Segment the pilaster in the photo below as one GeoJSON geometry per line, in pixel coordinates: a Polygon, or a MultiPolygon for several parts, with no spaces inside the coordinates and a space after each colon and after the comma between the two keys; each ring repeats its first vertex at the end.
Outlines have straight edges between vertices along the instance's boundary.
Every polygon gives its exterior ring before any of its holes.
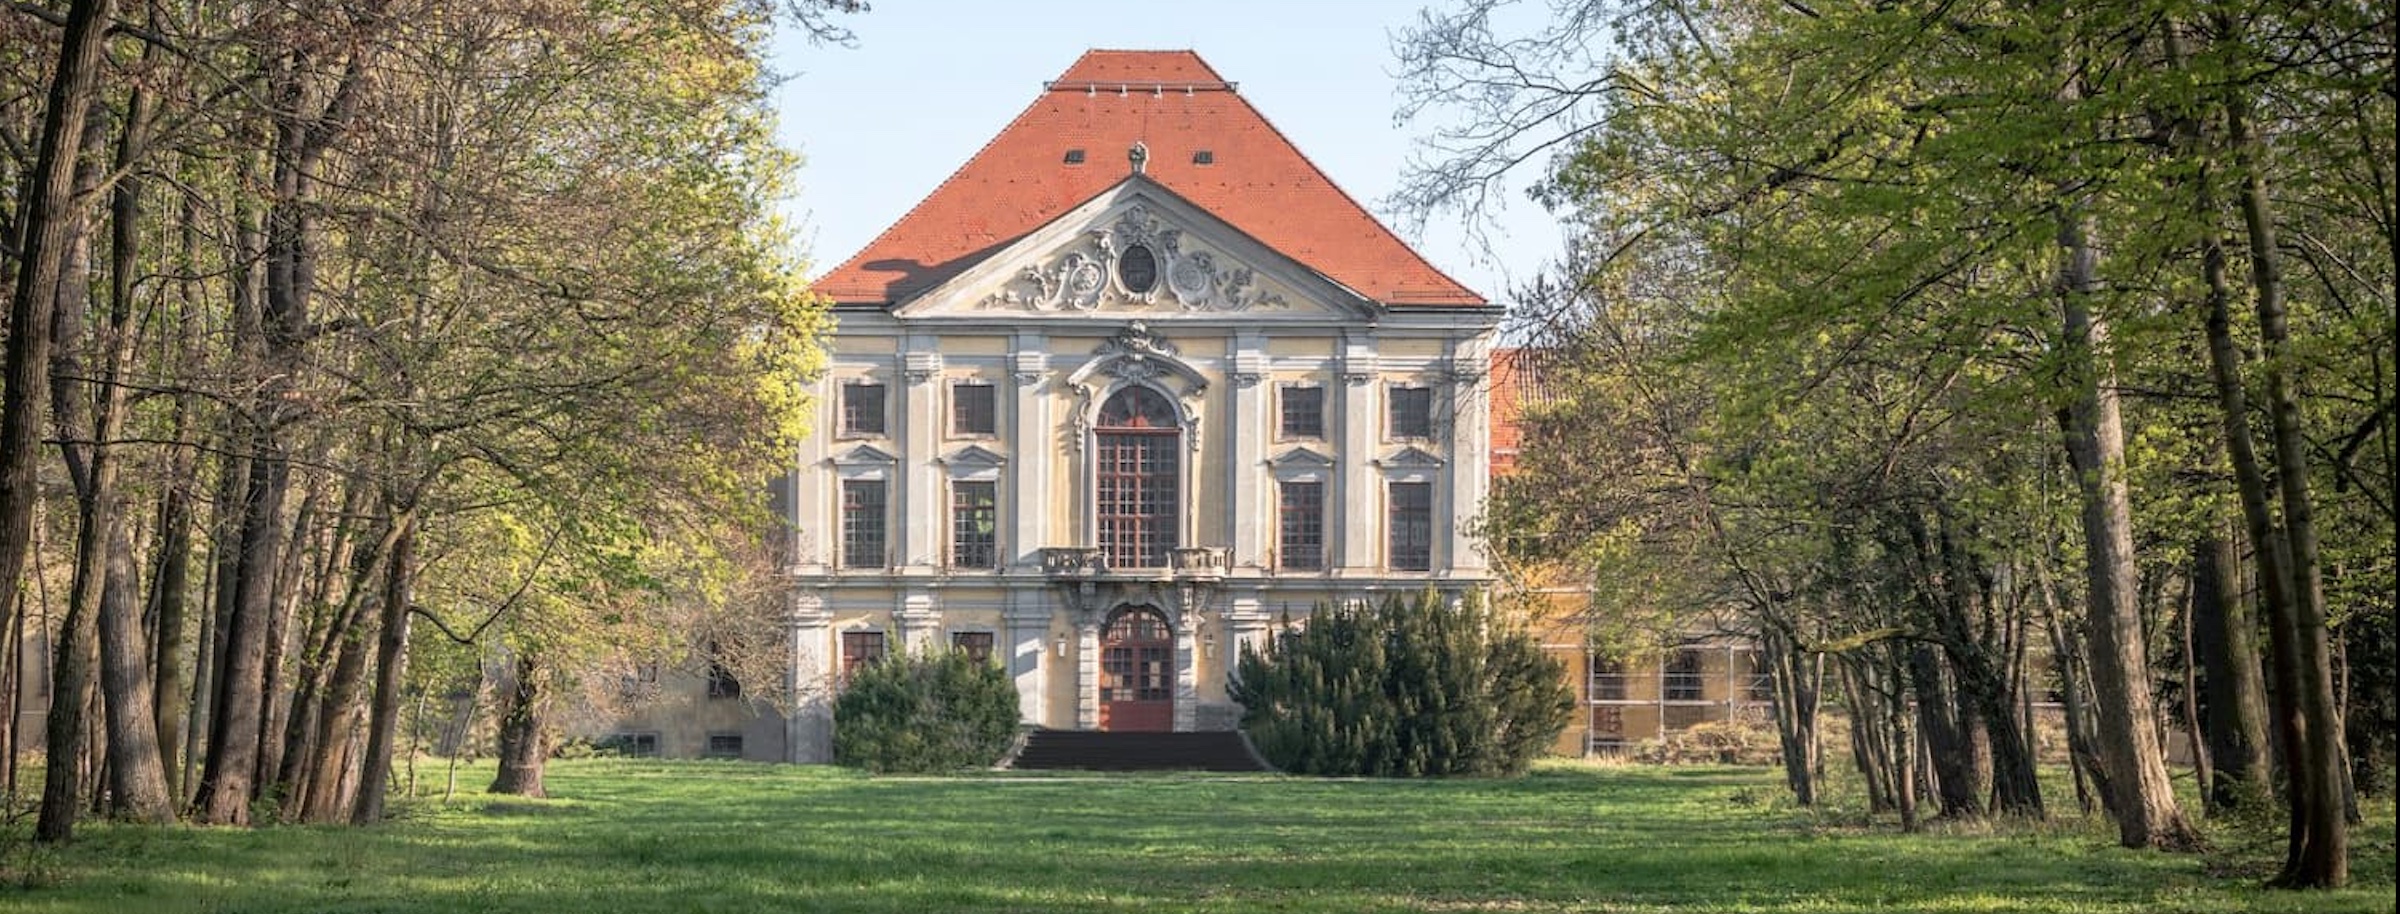
{"type": "Polygon", "coordinates": [[[1229,344],[1231,412],[1220,425],[1226,444],[1228,474],[1225,528],[1230,532],[1233,567],[1263,567],[1266,539],[1275,515],[1262,494],[1262,472],[1274,426],[1268,401],[1267,366],[1263,335],[1255,328],[1238,329],[1229,344]]]}
{"type": "Polygon", "coordinates": [[[1199,652],[1198,640],[1203,630],[1200,608],[1187,603],[1176,614],[1173,622],[1175,633],[1175,663],[1176,677],[1174,695],[1172,729],[1177,732],[1190,732],[1196,728],[1198,697],[1196,660],[1199,652]]]}
{"type": "Polygon", "coordinates": [[[1043,702],[1046,691],[1048,668],[1046,642],[1053,613],[1047,588],[1031,587],[1014,587],[1008,592],[1009,606],[1004,612],[1006,631],[1006,665],[1019,697],[1020,721],[1038,726],[1047,724],[1043,702]]]}
{"type": "Polygon", "coordinates": [[[900,436],[898,442],[903,479],[894,517],[900,539],[899,564],[904,572],[928,573],[940,562],[939,534],[944,525],[937,522],[943,515],[939,490],[940,469],[935,461],[939,454],[939,422],[942,407],[938,381],[943,363],[934,336],[912,332],[903,336],[900,356],[902,375],[897,391],[900,436]]]}
{"type": "Polygon", "coordinates": [[[1484,337],[1453,339],[1448,369],[1453,415],[1448,436],[1449,484],[1442,487],[1449,508],[1444,514],[1448,528],[1437,542],[1447,546],[1448,557],[1436,556],[1437,568],[1447,567],[1454,574],[1479,577],[1489,568],[1487,553],[1473,540],[1474,520],[1483,509],[1489,482],[1489,436],[1488,353],[1484,337]]]}
{"type": "Polygon", "coordinates": [[[812,589],[794,587],[788,599],[787,629],[791,662],[786,685],[792,697],[793,708],[786,720],[786,745],[791,763],[821,764],[831,762],[833,675],[829,627],[832,618],[821,595],[812,589]]]}
{"type": "Polygon", "coordinates": [[[1076,668],[1077,694],[1077,728],[1086,731],[1097,730],[1100,725],[1099,679],[1100,667],[1100,621],[1086,618],[1076,623],[1077,643],[1076,668]]]}
{"type": "Polygon", "coordinates": [[[1050,362],[1045,335],[1035,331],[1020,331],[1013,336],[1009,375],[1013,398],[1013,424],[1009,444],[1013,465],[1008,475],[1011,494],[1008,507],[1012,535],[1008,544],[1015,554],[1014,564],[1024,567],[1038,565],[1041,548],[1053,545],[1048,525],[1053,500],[1060,494],[1050,488],[1051,467],[1060,449],[1054,439],[1050,398],[1046,393],[1050,362]]]}
{"type": "Polygon", "coordinates": [[[941,628],[941,612],[938,600],[934,593],[924,588],[910,588],[900,594],[894,608],[893,618],[900,635],[901,651],[910,656],[922,655],[940,647],[937,641],[941,628]]]}
{"type": "Polygon", "coordinates": [[[1341,371],[1341,452],[1339,456],[1341,518],[1337,574],[1369,574],[1377,567],[1382,527],[1379,510],[1383,500],[1375,469],[1382,433],[1383,393],[1375,338],[1371,332],[1353,331],[1345,334],[1341,371]]]}

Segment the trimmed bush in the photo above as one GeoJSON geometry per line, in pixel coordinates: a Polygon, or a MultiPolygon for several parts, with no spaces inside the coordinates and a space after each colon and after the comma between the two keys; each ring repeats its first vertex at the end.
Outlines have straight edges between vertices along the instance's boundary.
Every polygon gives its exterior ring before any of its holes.
{"type": "Polygon", "coordinates": [[[1414,597],[1389,596],[1377,604],[1320,605],[1304,628],[1287,625],[1263,651],[1245,647],[1231,693],[1244,707],[1243,726],[1264,758],[1286,771],[1303,774],[1398,777],[1510,775],[1520,773],[1558,737],[1573,711],[1573,698],[1560,663],[1544,654],[1528,633],[1503,627],[1474,596],[1454,611],[1430,590],[1414,597]]]}
{"type": "Polygon", "coordinates": [[[857,669],[835,704],[834,750],[836,763],[875,772],[927,773],[982,768],[996,763],[1011,745],[1018,728],[1018,695],[1006,672],[994,662],[974,660],[958,650],[889,659],[857,669]]]}

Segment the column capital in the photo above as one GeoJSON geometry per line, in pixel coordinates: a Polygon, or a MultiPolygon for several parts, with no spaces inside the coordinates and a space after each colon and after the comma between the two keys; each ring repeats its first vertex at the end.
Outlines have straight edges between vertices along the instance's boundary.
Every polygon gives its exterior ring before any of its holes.
{"type": "Polygon", "coordinates": [[[912,351],[902,354],[903,377],[912,385],[926,383],[939,374],[944,364],[943,358],[939,352],[922,352],[912,351]]]}

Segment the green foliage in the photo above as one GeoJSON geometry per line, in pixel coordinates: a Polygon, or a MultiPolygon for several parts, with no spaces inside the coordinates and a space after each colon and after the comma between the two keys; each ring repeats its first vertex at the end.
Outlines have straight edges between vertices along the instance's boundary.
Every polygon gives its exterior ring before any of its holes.
{"type": "Polygon", "coordinates": [[[988,767],[1000,760],[1018,730],[1018,695],[1002,667],[953,650],[912,657],[894,657],[856,671],[836,702],[834,751],[837,763],[874,772],[937,772],[988,767]]]}
{"type": "Polygon", "coordinates": [[[1559,663],[1544,654],[1529,634],[1506,628],[1474,598],[1453,610],[1429,590],[1413,597],[1389,596],[1376,604],[1319,605],[1304,629],[1288,626],[1264,652],[1245,647],[1231,693],[1245,707],[1243,725],[1262,754],[1283,770],[1305,774],[1401,777],[1520,774],[1559,735],[1574,704],[1559,663]]]}

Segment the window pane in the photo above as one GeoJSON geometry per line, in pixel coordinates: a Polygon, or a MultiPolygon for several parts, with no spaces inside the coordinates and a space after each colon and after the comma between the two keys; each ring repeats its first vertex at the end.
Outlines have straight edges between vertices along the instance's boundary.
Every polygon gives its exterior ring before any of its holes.
{"type": "Polygon", "coordinates": [[[952,432],[956,435],[996,435],[996,390],[992,384],[966,383],[952,386],[952,432]]]}
{"type": "Polygon", "coordinates": [[[988,663],[992,658],[994,646],[994,635],[990,632],[957,632],[952,634],[952,645],[954,649],[964,653],[972,660],[978,663],[988,663]]]}
{"type": "Polygon", "coordinates": [[[1169,552],[1175,547],[1178,527],[1179,435],[1172,430],[1130,429],[1110,432],[1104,428],[1097,436],[1097,516],[1101,545],[1111,568],[1153,568],[1167,566],[1169,552]]]}
{"type": "Polygon", "coordinates": [[[742,697],[742,689],[738,680],[724,662],[725,658],[720,645],[712,640],[707,646],[708,663],[707,674],[707,697],[714,699],[733,699],[742,697]]]}
{"type": "Polygon", "coordinates": [[[1320,387],[1285,387],[1281,393],[1281,435],[1290,438],[1324,438],[1324,389],[1320,387]]]}
{"type": "Polygon", "coordinates": [[[886,483],[881,480],[844,480],[842,490],[842,566],[846,568],[880,568],[886,564],[886,483]]]}
{"type": "Polygon", "coordinates": [[[1426,438],[1432,436],[1432,390],[1428,388],[1393,387],[1389,389],[1389,414],[1390,438],[1426,438]]]}
{"type": "Polygon", "coordinates": [[[951,566],[962,568],[991,568],[997,565],[996,531],[997,523],[996,498],[996,483],[988,481],[961,481],[953,484],[952,517],[951,566]]]}
{"type": "Polygon", "coordinates": [[[1311,481],[1286,481],[1281,484],[1279,557],[1280,567],[1290,570],[1319,570],[1323,569],[1324,522],[1323,483],[1311,481]]]}
{"type": "Polygon", "coordinates": [[[842,633],[842,650],[841,663],[842,677],[846,682],[858,668],[881,661],[885,654],[884,632],[879,631],[852,631],[842,633]]]}
{"type": "Polygon", "coordinates": [[[1680,649],[1673,652],[1663,671],[1663,698],[1668,701],[1702,701],[1705,693],[1701,651],[1689,649],[1680,649]]]}
{"type": "Polygon", "coordinates": [[[844,383],[842,390],[841,409],[842,429],[845,434],[880,435],[885,433],[885,389],[883,385],[871,383],[844,383]]]}
{"type": "Polygon", "coordinates": [[[1390,567],[1396,570],[1413,571],[1426,571],[1431,569],[1432,517],[1432,485],[1424,482],[1403,482],[1390,484],[1389,551],[1390,567]]]}

